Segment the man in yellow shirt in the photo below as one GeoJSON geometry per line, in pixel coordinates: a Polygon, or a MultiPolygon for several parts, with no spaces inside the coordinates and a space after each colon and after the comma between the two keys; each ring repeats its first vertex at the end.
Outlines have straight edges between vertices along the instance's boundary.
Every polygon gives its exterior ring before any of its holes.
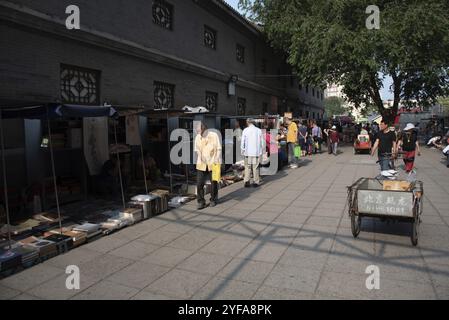
{"type": "Polygon", "coordinates": [[[288,157],[288,161],[291,169],[295,169],[299,167],[298,166],[296,158],[294,154],[294,149],[296,146],[298,142],[298,128],[295,122],[292,121],[292,118],[285,118],[285,123],[288,129],[287,135],[288,157]]]}
{"type": "Polygon", "coordinates": [[[197,192],[198,210],[203,210],[206,206],[204,196],[204,188],[206,180],[209,178],[211,182],[211,195],[210,206],[212,207],[216,206],[218,199],[218,181],[212,181],[212,168],[214,164],[221,164],[221,157],[222,147],[219,135],[215,132],[208,130],[206,125],[201,122],[196,122],[196,134],[194,145],[194,150],[197,156],[196,168],[197,170],[197,192]]]}

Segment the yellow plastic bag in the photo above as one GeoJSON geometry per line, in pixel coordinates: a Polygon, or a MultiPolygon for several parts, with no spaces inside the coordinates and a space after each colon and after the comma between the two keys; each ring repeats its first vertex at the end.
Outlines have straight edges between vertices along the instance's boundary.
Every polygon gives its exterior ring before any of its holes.
{"type": "Polygon", "coordinates": [[[219,182],[221,179],[221,165],[219,164],[213,164],[212,167],[212,181],[219,182]]]}

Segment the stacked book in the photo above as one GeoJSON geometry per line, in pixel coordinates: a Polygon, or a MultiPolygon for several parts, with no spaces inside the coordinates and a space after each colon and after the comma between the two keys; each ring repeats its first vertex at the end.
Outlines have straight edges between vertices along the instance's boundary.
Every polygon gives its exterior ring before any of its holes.
{"type": "Polygon", "coordinates": [[[150,194],[158,197],[157,201],[156,199],[157,206],[157,210],[156,214],[161,214],[167,211],[168,211],[169,191],[163,190],[155,190],[150,193],[150,194]]]}
{"type": "MultiPolygon", "coordinates": [[[[72,248],[75,248],[80,246],[87,242],[87,236],[85,232],[83,232],[73,231],[71,227],[67,228],[63,228],[62,233],[63,235],[71,238],[72,240],[72,248]]],[[[52,234],[60,234],[60,230],[58,229],[59,230],[54,230],[50,231],[50,234],[45,234],[48,236],[52,234]]]]}
{"type": "Polygon", "coordinates": [[[73,241],[72,237],[66,235],[60,234],[53,234],[44,238],[44,240],[52,241],[52,242],[56,243],[57,249],[58,249],[58,253],[61,254],[67,252],[73,248],[73,241]]]}
{"type": "Polygon", "coordinates": [[[9,271],[21,266],[22,264],[22,258],[20,254],[11,250],[0,249],[0,272],[2,272],[9,271]]]}
{"type": "Polygon", "coordinates": [[[22,245],[18,243],[13,246],[11,250],[16,253],[20,255],[21,255],[22,259],[21,260],[22,265],[24,268],[28,268],[33,266],[39,262],[39,250],[35,248],[27,246],[22,245]]]}
{"type": "Polygon", "coordinates": [[[136,207],[132,208],[128,208],[122,211],[121,213],[123,214],[124,218],[129,220],[133,224],[135,224],[143,220],[143,212],[142,208],[136,207]]]}
{"type": "Polygon", "coordinates": [[[58,255],[58,251],[56,243],[52,241],[36,238],[38,237],[31,236],[20,241],[19,243],[26,247],[32,248],[33,249],[38,250],[39,254],[39,258],[42,260],[46,260],[58,255]]]}
{"type": "Polygon", "coordinates": [[[156,215],[158,211],[158,206],[159,196],[153,195],[137,195],[130,200],[133,200],[127,204],[131,208],[141,208],[143,211],[143,219],[148,219],[156,215]]]}
{"type": "Polygon", "coordinates": [[[83,223],[85,224],[75,226],[72,230],[72,231],[85,233],[87,242],[91,242],[94,241],[102,236],[102,232],[100,229],[101,226],[99,224],[83,223]]]}

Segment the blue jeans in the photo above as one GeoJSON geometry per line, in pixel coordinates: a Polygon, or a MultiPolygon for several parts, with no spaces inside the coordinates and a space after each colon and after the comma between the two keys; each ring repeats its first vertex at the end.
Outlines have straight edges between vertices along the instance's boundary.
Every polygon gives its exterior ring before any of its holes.
{"type": "Polygon", "coordinates": [[[391,161],[389,157],[381,156],[379,156],[379,162],[381,169],[381,171],[386,171],[391,169],[391,164],[390,166],[391,161]]]}

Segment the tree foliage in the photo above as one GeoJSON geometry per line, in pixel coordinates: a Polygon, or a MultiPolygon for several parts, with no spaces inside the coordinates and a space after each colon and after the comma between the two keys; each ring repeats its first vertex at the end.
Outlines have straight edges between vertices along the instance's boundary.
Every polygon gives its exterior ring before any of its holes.
{"type": "Polygon", "coordinates": [[[289,62],[296,70],[302,82],[321,86],[325,83],[337,83],[343,85],[348,101],[360,105],[372,102],[384,116],[395,116],[401,100],[406,101],[416,100],[423,106],[435,103],[438,96],[445,96],[449,91],[449,0],[443,0],[274,0],[240,0],[241,7],[246,10],[248,17],[263,26],[265,32],[273,45],[287,52],[289,62]],[[390,110],[384,109],[380,93],[385,75],[389,75],[393,79],[394,105],[390,110]],[[380,29],[369,30],[366,26],[366,21],[369,16],[366,12],[366,8],[374,3],[380,10],[380,29]]]}
{"type": "Polygon", "coordinates": [[[344,114],[347,110],[344,107],[344,103],[345,103],[343,99],[336,97],[329,97],[324,100],[324,103],[325,111],[329,119],[331,118],[335,115],[340,115],[344,114]]]}

